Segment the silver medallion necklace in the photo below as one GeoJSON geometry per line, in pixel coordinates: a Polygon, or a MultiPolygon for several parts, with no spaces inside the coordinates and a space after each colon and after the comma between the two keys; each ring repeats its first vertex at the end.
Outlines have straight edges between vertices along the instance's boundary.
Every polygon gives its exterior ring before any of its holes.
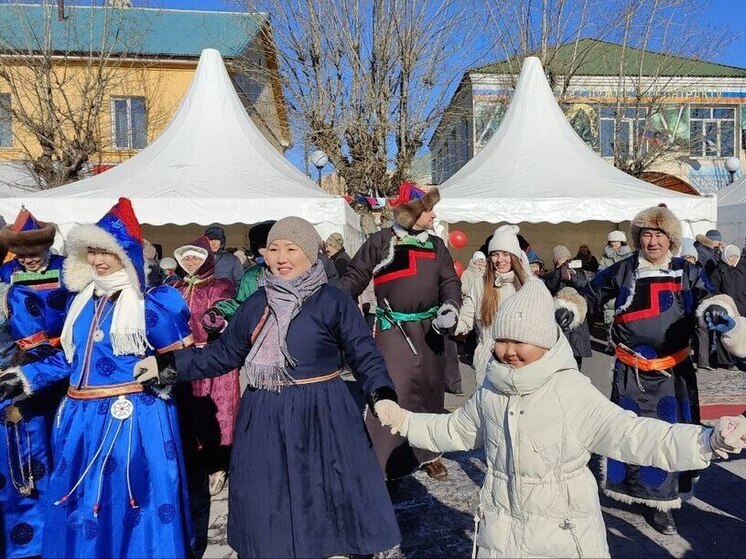
{"type": "MultiPolygon", "coordinates": [[[[101,342],[104,338],[104,333],[101,327],[105,320],[115,307],[115,302],[106,312],[103,316],[99,316],[97,320],[96,328],[93,334],[93,342],[101,342]]],[[[103,308],[109,300],[107,296],[102,297],[98,307],[96,309],[95,315],[100,315],[103,308]]]]}

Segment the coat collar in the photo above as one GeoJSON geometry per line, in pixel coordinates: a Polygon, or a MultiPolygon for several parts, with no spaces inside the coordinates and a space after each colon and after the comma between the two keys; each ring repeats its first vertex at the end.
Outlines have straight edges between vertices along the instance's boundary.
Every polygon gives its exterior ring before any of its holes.
{"type": "Polygon", "coordinates": [[[558,340],[555,344],[542,358],[535,362],[518,369],[498,362],[494,357],[490,360],[486,372],[486,377],[498,392],[508,395],[525,395],[533,393],[542,387],[559,371],[569,369],[577,369],[577,365],[573,356],[572,350],[566,338],[557,326],[558,340]]]}

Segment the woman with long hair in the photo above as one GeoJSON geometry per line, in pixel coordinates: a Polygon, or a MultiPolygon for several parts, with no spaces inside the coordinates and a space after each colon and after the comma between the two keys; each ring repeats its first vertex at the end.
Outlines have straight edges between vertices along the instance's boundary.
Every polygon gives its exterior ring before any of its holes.
{"type": "Polygon", "coordinates": [[[504,225],[496,229],[488,246],[488,261],[483,281],[474,283],[473,287],[465,296],[460,312],[456,334],[464,334],[476,328],[478,335],[478,341],[473,360],[478,387],[482,385],[494,342],[492,331],[495,316],[502,300],[519,290],[532,276],[526,255],[521,248],[517,236],[519,229],[516,225],[504,225]]]}

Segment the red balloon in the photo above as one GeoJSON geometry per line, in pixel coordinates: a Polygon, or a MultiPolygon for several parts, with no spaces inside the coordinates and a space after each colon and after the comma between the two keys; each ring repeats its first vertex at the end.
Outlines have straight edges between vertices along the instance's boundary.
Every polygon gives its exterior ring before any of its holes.
{"type": "Polygon", "coordinates": [[[459,230],[454,230],[449,233],[449,243],[453,248],[459,249],[465,247],[467,243],[467,236],[463,231],[459,230]]]}
{"type": "Polygon", "coordinates": [[[464,271],[464,267],[462,263],[458,261],[454,261],[454,269],[456,273],[456,275],[460,278],[464,271]]]}

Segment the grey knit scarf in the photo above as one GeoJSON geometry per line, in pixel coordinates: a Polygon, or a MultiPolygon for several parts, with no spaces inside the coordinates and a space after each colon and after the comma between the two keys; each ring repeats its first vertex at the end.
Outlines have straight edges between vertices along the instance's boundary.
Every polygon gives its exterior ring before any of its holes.
{"type": "Polygon", "coordinates": [[[280,391],[282,387],[295,382],[287,367],[294,367],[297,363],[288,351],[286,338],[290,323],[299,314],[304,301],[328,281],[322,262],[317,260],[308,271],[288,281],[280,278],[269,272],[265,273],[260,285],[264,284],[269,313],[256,338],[244,364],[244,369],[248,378],[249,385],[258,388],[280,391]]]}

